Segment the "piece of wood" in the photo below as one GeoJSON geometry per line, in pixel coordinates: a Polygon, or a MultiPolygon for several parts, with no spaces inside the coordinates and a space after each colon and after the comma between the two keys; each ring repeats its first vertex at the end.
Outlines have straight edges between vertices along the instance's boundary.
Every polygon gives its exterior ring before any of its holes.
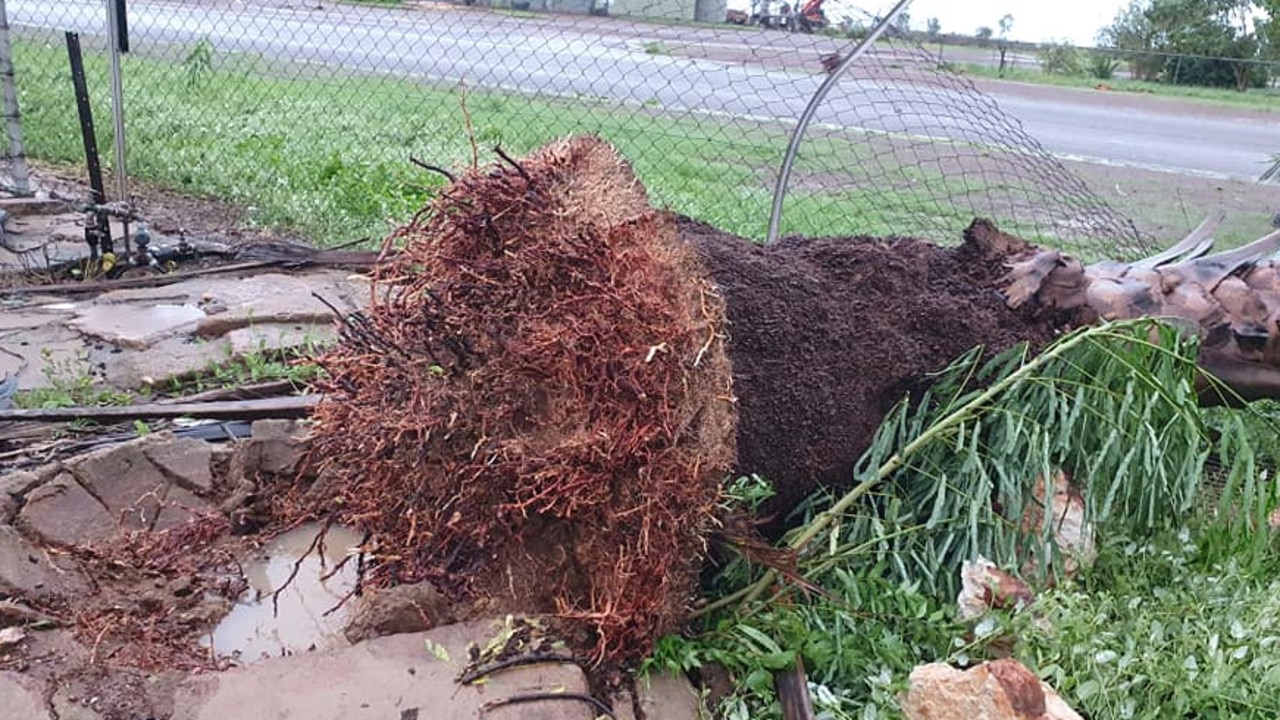
{"type": "Polygon", "coordinates": [[[301,395],[284,397],[234,401],[163,404],[157,403],[123,406],[0,410],[0,421],[67,422],[81,420],[116,422],[152,418],[183,417],[236,420],[249,420],[269,418],[294,418],[307,416],[318,402],[321,395],[301,395]]]}
{"type": "Polygon", "coordinates": [[[775,689],[779,699],[784,720],[814,720],[815,717],[807,684],[807,678],[802,658],[798,653],[794,667],[774,673],[775,689]]]}
{"type": "Polygon", "coordinates": [[[285,379],[240,386],[217,388],[206,391],[185,396],[158,400],[156,404],[165,405],[172,405],[184,403],[249,400],[276,397],[292,394],[295,389],[295,382],[285,379]]]}
{"type": "Polygon", "coordinates": [[[214,274],[268,268],[277,265],[272,261],[253,261],[206,268],[196,270],[103,281],[88,281],[42,285],[27,285],[4,289],[2,294],[9,295],[92,293],[103,293],[114,290],[165,286],[193,278],[214,274]]]}

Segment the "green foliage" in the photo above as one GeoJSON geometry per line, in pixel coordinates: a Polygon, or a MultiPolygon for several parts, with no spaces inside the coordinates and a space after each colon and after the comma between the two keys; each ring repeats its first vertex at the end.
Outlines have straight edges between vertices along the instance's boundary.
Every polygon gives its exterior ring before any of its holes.
{"type": "MultiPolygon", "coordinates": [[[[785,539],[798,555],[792,580],[736,562],[725,568],[715,585],[720,598],[702,610],[705,631],[696,637],[664,638],[647,667],[687,671],[712,661],[732,670],[739,692],[721,708],[721,717],[779,717],[771,676],[798,654],[806,663],[819,716],[838,718],[897,716],[896,696],[912,666],[933,660],[963,664],[983,657],[996,639],[1020,638],[1014,652],[1095,717],[1156,717],[1180,684],[1199,677],[1214,684],[1176,699],[1184,717],[1225,717],[1228,706],[1243,717],[1272,717],[1280,672],[1257,683],[1233,663],[1254,661],[1258,671],[1270,673],[1280,662],[1259,657],[1276,639],[1253,638],[1251,650],[1240,650],[1247,632],[1272,633],[1280,615],[1271,587],[1257,580],[1276,576],[1275,541],[1264,529],[1278,492],[1264,466],[1280,456],[1280,440],[1259,448],[1250,436],[1263,431],[1276,438],[1274,421],[1265,414],[1223,410],[1206,419],[1194,392],[1196,343],[1151,320],[1084,328],[1060,339],[1035,358],[1018,348],[986,360],[976,348],[939,374],[928,391],[891,411],[856,470],[853,488],[841,496],[812,498],[806,523],[785,539]],[[1098,565],[1074,583],[1057,574],[1056,587],[1025,615],[988,620],[972,631],[955,623],[953,606],[960,564],[980,554],[1015,569],[1051,545],[1048,526],[1033,535],[1015,521],[1042,502],[1034,496],[1035,478],[1065,467],[1083,488],[1087,515],[1102,539],[1098,565]],[[1219,608],[1232,593],[1247,591],[1270,604],[1195,621],[1194,607],[1219,608]],[[1211,453],[1219,470],[1213,492],[1201,494],[1202,469],[1211,453]],[[1176,643],[1150,644],[1156,627],[1181,634],[1176,643]],[[1196,587],[1180,587],[1193,568],[1196,587]],[[1187,675],[1192,655],[1199,675],[1187,675]]],[[[1042,584],[1062,558],[1036,558],[1042,584]]]]}
{"type": "Polygon", "coordinates": [[[1041,46],[1039,60],[1043,72],[1048,74],[1077,76],[1084,74],[1084,57],[1080,50],[1067,43],[1048,43],[1041,46]]]}
{"type": "Polygon", "coordinates": [[[952,622],[944,605],[913,586],[900,584],[889,579],[884,567],[846,567],[823,583],[830,596],[814,596],[804,603],[752,603],[739,614],[721,616],[696,638],[669,636],[661,640],[642,670],[689,672],[713,662],[730,670],[738,691],[720,709],[718,717],[735,720],[775,720],[782,717],[773,689],[773,672],[790,667],[798,653],[803,659],[811,685],[811,695],[818,717],[835,718],[879,717],[896,714],[898,696],[912,667],[921,662],[955,659],[967,649],[962,628],[952,622]]]}
{"type": "Polygon", "coordinates": [[[213,71],[213,44],[205,37],[195,44],[181,63],[185,77],[187,89],[199,89],[207,84],[213,71]]]}
{"type": "Polygon", "coordinates": [[[1267,720],[1280,716],[1280,588],[1273,535],[1259,534],[1271,545],[1266,565],[1250,568],[1231,560],[1219,561],[1186,531],[1128,543],[1118,537],[1077,587],[1046,593],[1028,612],[1007,621],[1021,642],[1016,654],[1056,688],[1086,717],[1147,719],[1178,718],[1229,718],[1267,720]]]}
{"type": "Polygon", "coordinates": [[[43,409],[127,405],[133,401],[130,394],[104,386],[88,359],[87,352],[82,352],[74,355],[57,358],[47,349],[41,352],[45,364],[42,370],[46,386],[18,392],[12,400],[16,408],[39,408],[43,409]]]}
{"type": "Polygon", "coordinates": [[[1267,20],[1253,21],[1254,3],[1250,0],[1134,0],[1118,13],[1113,23],[1098,34],[1100,43],[1131,53],[1131,67],[1136,78],[1179,84],[1232,88],[1240,91],[1265,85],[1269,75],[1263,65],[1251,62],[1262,58],[1267,51],[1269,35],[1274,28],[1274,14],[1267,20]]]}
{"type": "Polygon", "coordinates": [[[1032,508],[1045,509],[1033,494],[1037,478],[1051,478],[1061,468],[1086,487],[1086,514],[1102,531],[1140,534],[1181,522],[1196,502],[1199,478],[1209,447],[1194,387],[1196,343],[1180,338],[1172,328],[1148,321],[1085,328],[1067,336],[1038,356],[1029,359],[1019,347],[986,361],[976,348],[938,375],[933,386],[920,398],[902,402],[886,418],[855,472],[856,488],[840,498],[814,498],[809,525],[792,538],[792,546],[811,550],[804,570],[819,573],[853,563],[876,563],[892,569],[902,582],[919,582],[926,592],[952,598],[959,587],[955,568],[980,554],[1002,565],[1018,567],[1030,559],[1034,547],[1050,542],[1048,523],[1041,537],[1028,536],[1015,521],[1032,508]],[[816,533],[812,529],[824,518],[830,522],[816,533]]]}
{"type": "MultiPolygon", "coordinates": [[[[189,194],[210,196],[255,209],[245,220],[251,225],[287,229],[325,244],[385,235],[392,226],[412,216],[444,180],[410,165],[408,153],[449,169],[469,165],[472,150],[456,87],[385,77],[319,77],[312,67],[264,68],[248,57],[220,52],[194,92],[180,63],[144,54],[125,56],[129,119],[130,176],[189,194]]],[[[587,97],[547,99],[477,89],[466,97],[483,162],[491,160],[495,144],[518,156],[571,133],[594,132],[609,140],[629,159],[656,203],[746,237],[761,237],[767,225],[771,185],[761,180],[763,170],[775,167],[789,140],[786,128],[762,127],[745,135],[723,119],[681,113],[680,118],[630,104],[587,97]]],[[[67,89],[64,49],[15,37],[14,49],[29,156],[46,161],[78,164],[84,159],[73,98],[67,89]]],[[[818,236],[857,217],[867,218],[859,231],[879,235],[920,220],[909,210],[931,194],[928,184],[910,188],[795,189],[789,196],[786,231],[818,236]]],[[[827,162],[854,166],[875,155],[877,139],[812,139],[807,151],[827,162]]],[[[106,63],[100,54],[85,57],[90,77],[105,77],[106,63]]],[[[90,83],[97,103],[108,103],[109,84],[90,83]]],[[[99,124],[99,147],[110,147],[111,123],[99,124]]],[[[973,217],[957,208],[953,221],[959,228],[973,217]]],[[[929,183],[946,182],[939,169],[929,183]]]]}
{"type": "Polygon", "coordinates": [[[200,372],[192,376],[175,380],[168,389],[169,393],[179,395],[226,387],[233,387],[279,380],[287,380],[300,388],[319,377],[323,371],[313,360],[323,348],[320,344],[306,338],[299,348],[277,349],[267,346],[265,340],[260,340],[257,350],[234,355],[228,347],[225,359],[219,362],[211,362],[200,372]]]}
{"type": "Polygon", "coordinates": [[[1107,52],[1089,52],[1085,64],[1085,69],[1090,77],[1099,80],[1112,80],[1120,65],[1120,61],[1107,52]]]}

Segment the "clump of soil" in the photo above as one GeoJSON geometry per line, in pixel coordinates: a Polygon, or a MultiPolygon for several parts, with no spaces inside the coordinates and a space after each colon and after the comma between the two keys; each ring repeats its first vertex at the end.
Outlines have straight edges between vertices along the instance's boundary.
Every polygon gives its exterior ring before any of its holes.
{"type": "Polygon", "coordinates": [[[778,492],[764,511],[775,516],[770,526],[776,530],[785,524],[785,514],[820,488],[850,487],[855,466],[887,412],[927,378],[978,344],[994,354],[1026,340],[1034,346],[1048,342],[1064,319],[1012,312],[996,289],[1003,267],[1004,244],[1023,245],[982,220],[973,223],[962,246],[947,249],[909,238],[785,238],[769,246],[759,246],[690,219],[680,220],[681,236],[694,245],[725,298],[730,325],[728,345],[739,412],[736,471],[761,475],[773,482],[778,492]]]}
{"type": "Polygon", "coordinates": [[[402,250],[376,272],[375,299],[368,313],[345,322],[340,343],[319,360],[329,374],[316,415],[314,466],[336,480],[322,510],[371,533],[379,551],[364,580],[367,587],[424,580],[475,602],[476,612],[556,613],[591,631],[583,643],[597,661],[625,662],[645,656],[655,639],[681,622],[692,599],[721,484],[734,457],[735,417],[722,336],[724,309],[691,248],[680,240],[672,216],[653,210],[633,173],[611,147],[596,138],[577,137],[551,145],[527,158],[465,173],[392,239],[402,250]]]}

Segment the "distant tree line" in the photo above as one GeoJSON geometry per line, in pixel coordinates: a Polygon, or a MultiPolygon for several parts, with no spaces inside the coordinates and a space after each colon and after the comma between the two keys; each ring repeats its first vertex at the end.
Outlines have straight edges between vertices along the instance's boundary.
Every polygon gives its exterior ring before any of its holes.
{"type": "Polygon", "coordinates": [[[1097,37],[1098,45],[1121,51],[1134,78],[1176,84],[1234,88],[1241,91],[1266,85],[1272,77],[1267,61],[1280,61],[1280,0],[1132,0],[1097,37]]]}

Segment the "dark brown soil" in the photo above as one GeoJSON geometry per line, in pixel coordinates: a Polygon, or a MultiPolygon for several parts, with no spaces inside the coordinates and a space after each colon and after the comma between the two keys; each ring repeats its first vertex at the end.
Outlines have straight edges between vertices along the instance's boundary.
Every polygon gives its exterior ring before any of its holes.
{"type": "Polygon", "coordinates": [[[987,260],[974,247],[942,248],[917,240],[888,238],[785,238],[771,246],[758,245],[689,219],[681,219],[680,232],[698,248],[708,269],[724,293],[730,326],[728,345],[739,412],[737,473],[756,473],[773,482],[778,492],[766,511],[783,514],[821,487],[848,487],[857,460],[866,449],[885,414],[930,372],[938,371],[975,345],[996,353],[1025,340],[1037,345],[1053,338],[1055,322],[1012,312],[993,286],[1004,271],[999,260],[987,260]]]}

